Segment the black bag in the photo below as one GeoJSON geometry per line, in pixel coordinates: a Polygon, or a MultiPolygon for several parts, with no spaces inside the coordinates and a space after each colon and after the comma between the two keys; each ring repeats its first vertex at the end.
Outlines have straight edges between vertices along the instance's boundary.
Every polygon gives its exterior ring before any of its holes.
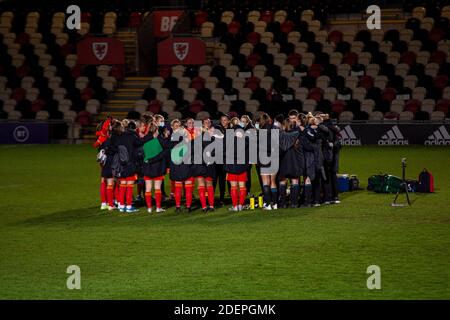
{"type": "Polygon", "coordinates": [[[380,174],[378,175],[374,175],[369,177],[367,189],[379,193],[397,193],[400,189],[402,181],[400,178],[392,175],[384,174],[380,174]]]}
{"type": "Polygon", "coordinates": [[[372,176],[368,178],[368,183],[367,190],[378,192],[381,192],[382,188],[382,187],[384,184],[385,175],[381,174],[377,174],[379,175],[372,175],[372,176]]]}
{"type": "Polygon", "coordinates": [[[352,191],[359,190],[359,180],[356,175],[351,175],[349,181],[349,191],[352,191]]]}
{"type": "Polygon", "coordinates": [[[411,179],[407,179],[406,181],[408,192],[416,192],[418,191],[419,181],[411,179]]]}
{"type": "Polygon", "coordinates": [[[126,147],[122,145],[118,145],[118,151],[114,156],[111,168],[114,177],[119,178],[121,177],[121,171],[122,173],[124,167],[129,161],[129,156],[128,151],[126,147]]]}
{"type": "Polygon", "coordinates": [[[430,172],[425,169],[419,174],[419,179],[418,192],[429,193],[435,192],[434,191],[434,180],[433,176],[430,172]]]}

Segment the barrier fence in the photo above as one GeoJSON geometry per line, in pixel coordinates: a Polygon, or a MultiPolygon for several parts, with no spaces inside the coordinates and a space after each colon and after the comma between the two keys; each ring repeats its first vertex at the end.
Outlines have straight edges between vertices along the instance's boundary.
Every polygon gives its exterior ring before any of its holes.
{"type": "MultiPolygon", "coordinates": [[[[450,123],[372,123],[338,123],[343,144],[347,146],[377,145],[382,146],[421,145],[430,146],[450,146],[450,123]]],[[[15,121],[0,121],[0,144],[44,144],[51,143],[55,141],[64,141],[71,143],[80,138],[80,132],[81,126],[77,123],[60,120],[46,121],[19,120],[15,121]]]]}

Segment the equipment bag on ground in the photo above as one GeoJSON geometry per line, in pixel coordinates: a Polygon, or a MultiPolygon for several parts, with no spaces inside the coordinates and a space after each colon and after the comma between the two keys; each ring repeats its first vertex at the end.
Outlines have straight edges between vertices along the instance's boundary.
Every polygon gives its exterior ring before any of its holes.
{"type": "Polygon", "coordinates": [[[368,178],[368,185],[367,189],[379,193],[397,193],[400,189],[402,183],[402,179],[398,177],[392,175],[384,174],[380,174],[378,175],[374,175],[368,178]]]}
{"type": "Polygon", "coordinates": [[[429,193],[435,192],[434,191],[434,180],[433,176],[427,169],[423,169],[423,170],[419,175],[419,179],[418,192],[429,193]]]}
{"type": "Polygon", "coordinates": [[[357,176],[355,175],[350,175],[349,184],[349,191],[354,191],[359,190],[359,180],[357,176]]]}

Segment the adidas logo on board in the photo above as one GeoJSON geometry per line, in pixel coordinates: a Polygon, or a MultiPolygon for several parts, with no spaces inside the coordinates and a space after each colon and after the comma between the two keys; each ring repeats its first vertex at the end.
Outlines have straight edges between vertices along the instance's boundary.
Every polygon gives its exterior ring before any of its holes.
{"type": "Polygon", "coordinates": [[[340,134],[342,138],[342,143],[343,145],[352,146],[360,146],[361,144],[361,139],[358,139],[355,134],[353,130],[350,125],[346,125],[340,132],[340,134]]]}
{"type": "Polygon", "coordinates": [[[436,145],[443,145],[447,146],[450,145],[450,135],[444,125],[442,125],[432,134],[426,139],[424,144],[429,146],[436,145]]]}
{"type": "Polygon", "coordinates": [[[397,125],[395,125],[390,129],[382,136],[380,140],[378,140],[378,145],[409,145],[409,140],[405,139],[403,135],[399,129],[397,125]]]}

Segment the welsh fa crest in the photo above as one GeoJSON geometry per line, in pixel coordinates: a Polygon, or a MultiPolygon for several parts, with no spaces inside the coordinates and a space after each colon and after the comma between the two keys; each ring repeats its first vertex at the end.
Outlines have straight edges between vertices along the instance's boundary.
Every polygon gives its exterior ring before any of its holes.
{"type": "Polygon", "coordinates": [[[93,53],[97,59],[101,61],[102,60],[106,57],[108,50],[108,43],[106,42],[94,42],[93,41],[92,46],[93,53]]]}
{"type": "Polygon", "coordinates": [[[175,56],[181,61],[183,61],[186,57],[189,51],[189,43],[187,42],[176,42],[178,43],[173,43],[173,48],[175,56]]]}

